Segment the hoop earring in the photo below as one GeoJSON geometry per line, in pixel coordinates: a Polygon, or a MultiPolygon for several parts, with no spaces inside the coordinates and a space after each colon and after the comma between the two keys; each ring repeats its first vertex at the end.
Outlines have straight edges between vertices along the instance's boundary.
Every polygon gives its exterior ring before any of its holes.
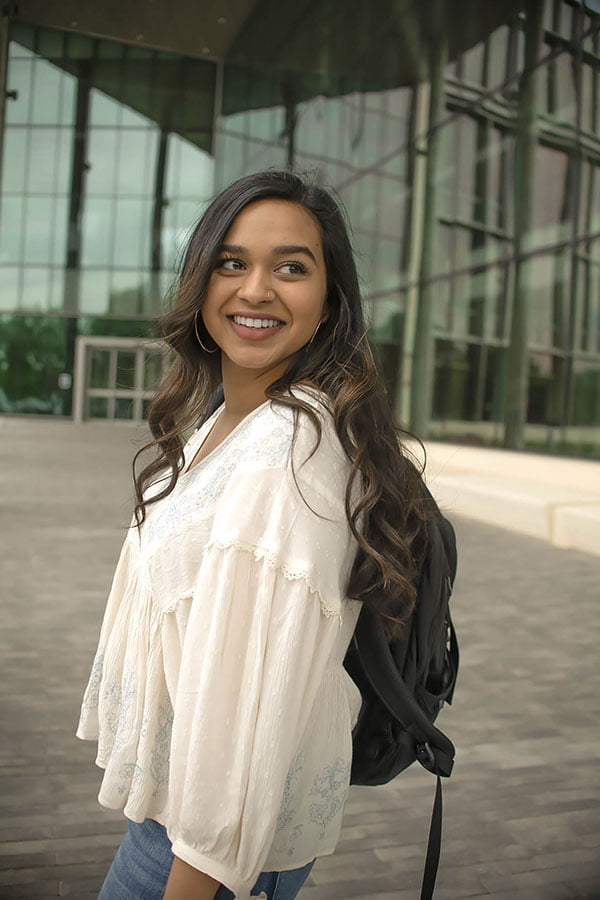
{"type": "Polygon", "coordinates": [[[212,351],[205,347],[200,338],[198,331],[198,318],[199,312],[197,312],[194,318],[194,329],[195,335],[199,344],[203,350],[207,353],[211,354],[216,352],[220,349],[217,345],[212,351]]]}
{"type": "Polygon", "coordinates": [[[318,331],[322,322],[320,320],[313,334],[310,339],[306,345],[307,348],[311,346],[318,331]]]}

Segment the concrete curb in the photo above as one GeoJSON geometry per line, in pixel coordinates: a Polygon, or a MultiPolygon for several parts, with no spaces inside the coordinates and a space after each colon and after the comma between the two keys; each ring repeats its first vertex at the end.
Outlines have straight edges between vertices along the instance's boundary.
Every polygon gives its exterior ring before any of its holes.
{"type": "Polygon", "coordinates": [[[557,546],[576,549],[589,553],[600,555],[600,462],[569,459],[433,442],[426,445],[427,459],[426,476],[430,489],[440,504],[450,516],[454,513],[548,541],[557,546]]]}

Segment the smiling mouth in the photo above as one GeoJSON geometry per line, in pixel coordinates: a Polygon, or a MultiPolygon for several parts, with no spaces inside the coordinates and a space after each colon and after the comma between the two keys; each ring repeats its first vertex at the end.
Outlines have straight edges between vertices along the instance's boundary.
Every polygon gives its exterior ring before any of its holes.
{"type": "Polygon", "coordinates": [[[278,327],[285,323],[280,320],[269,318],[255,318],[238,315],[228,316],[228,318],[236,324],[255,329],[271,328],[278,327]]]}

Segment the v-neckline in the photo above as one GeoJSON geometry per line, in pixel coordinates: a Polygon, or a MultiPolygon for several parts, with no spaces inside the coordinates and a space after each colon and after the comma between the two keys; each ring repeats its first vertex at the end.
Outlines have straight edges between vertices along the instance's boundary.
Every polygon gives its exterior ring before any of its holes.
{"type": "Polygon", "coordinates": [[[199,469],[219,451],[228,444],[242,426],[271,401],[267,398],[264,402],[248,413],[217,446],[195,464],[194,459],[212,431],[225,405],[224,401],[198,429],[190,439],[186,449],[192,451],[185,468],[180,474],[180,478],[189,476],[199,469]]]}

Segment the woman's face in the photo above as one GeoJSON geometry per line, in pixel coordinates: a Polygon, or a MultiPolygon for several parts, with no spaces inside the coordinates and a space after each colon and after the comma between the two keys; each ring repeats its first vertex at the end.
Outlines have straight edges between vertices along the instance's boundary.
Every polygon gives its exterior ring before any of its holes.
{"type": "Polygon", "coordinates": [[[201,311],[206,330],[222,351],[223,375],[232,370],[249,370],[248,375],[254,377],[264,372],[272,373],[273,382],[282,375],[292,358],[311,338],[323,318],[327,286],[326,270],[319,226],[311,214],[300,205],[281,199],[263,199],[251,203],[239,213],[224,238],[201,311]]]}

